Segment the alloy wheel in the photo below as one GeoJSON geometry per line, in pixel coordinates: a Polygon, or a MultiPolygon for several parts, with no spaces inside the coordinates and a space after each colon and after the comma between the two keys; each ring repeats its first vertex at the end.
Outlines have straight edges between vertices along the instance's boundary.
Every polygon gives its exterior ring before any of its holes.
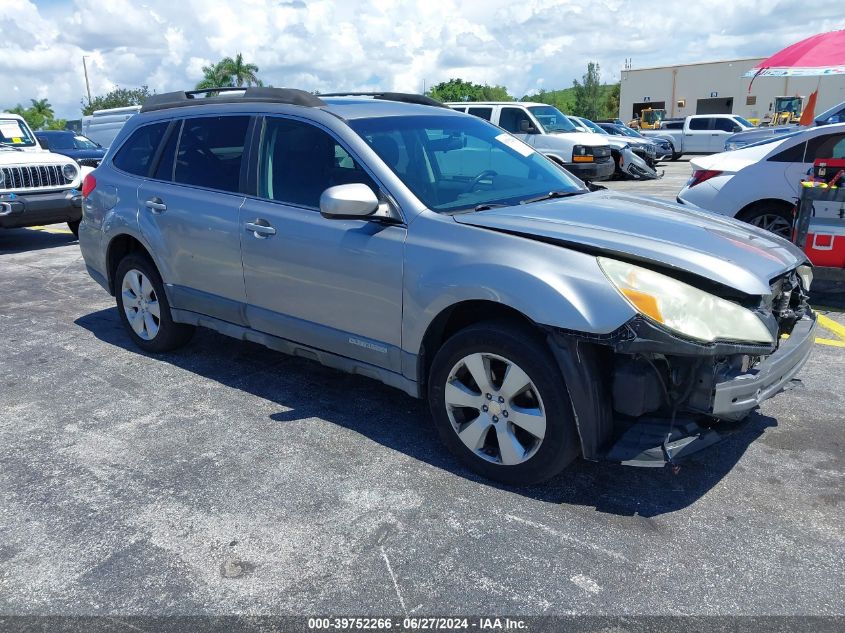
{"type": "Polygon", "coordinates": [[[750,220],[750,224],[762,228],[787,239],[791,238],[792,230],[792,224],[780,214],[772,213],[763,213],[756,216],[750,220]]]}
{"type": "Polygon", "coordinates": [[[160,330],[160,305],[153,284],[143,273],[136,269],[130,269],[125,273],[122,284],[121,294],[123,309],[130,325],[135,333],[141,338],[148,341],[154,339],[160,330]]]}
{"type": "Polygon", "coordinates": [[[483,353],[473,353],[459,360],[451,370],[445,388],[445,404],[452,427],[464,445],[479,457],[494,463],[509,466],[523,463],[536,454],[546,434],[546,412],[539,392],[527,373],[513,362],[501,356],[483,353]]]}

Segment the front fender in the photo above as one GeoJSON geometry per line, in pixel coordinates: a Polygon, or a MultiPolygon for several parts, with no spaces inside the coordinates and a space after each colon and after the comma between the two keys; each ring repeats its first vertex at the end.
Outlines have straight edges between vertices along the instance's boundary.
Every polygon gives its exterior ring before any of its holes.
{"type": "Polygon", "coordinates": [[[537,324],[590,334],[609,334],[634,316],[634,310],[609,283],[592,255],[528,238],[458,223],[448,216],[432,218],[431,212],[422,215],[409,234],[406,244],[402,346],[405,352],[413,356],[419,354],[426,331],[439,314],[459,303],[479,300],[499,303],[516,310],[537,324]]]}

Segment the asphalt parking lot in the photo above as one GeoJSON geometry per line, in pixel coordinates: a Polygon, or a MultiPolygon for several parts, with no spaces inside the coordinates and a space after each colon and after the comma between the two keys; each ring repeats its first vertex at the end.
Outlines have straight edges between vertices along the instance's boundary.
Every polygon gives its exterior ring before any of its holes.
{"type": "MultiPolygon", "coordinates": [[[[461,468],[438,443],[423,403],[376,383],[203,330],[180,352],[155,358],[139,352],[124,333],[113,302],[85,272],[77,244],[62,227],[0,233],[0,614],[474,614],[478,615],[639,614],[845,614],[845,347],[819,343],[801,375],[804,385],[767,402],[738,434],[689,460],[678,472],[579,461],[549,484],[520,490],[494,486],[461,468]]],[[[690,171],[687,161],[668,164],[662,182],[611,183],[609,187],[673,198],[690,171]]],[[[842,288],[834,284],[820,306],[840,302],[842,288]]],[[[823,313],[841,326],[845,314],[825,309],[823,313]]],[[[833,342],[841,339],[830,329],[819,335],[833,342]]]]}

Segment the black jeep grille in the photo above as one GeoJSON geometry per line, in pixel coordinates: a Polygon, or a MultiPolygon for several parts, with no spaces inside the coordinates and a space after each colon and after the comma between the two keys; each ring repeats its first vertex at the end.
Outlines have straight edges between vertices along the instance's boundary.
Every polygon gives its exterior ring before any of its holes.
{"type": "Polygon", "coordinates": [[[3,175],[3,183],[0,188],[8,190],[23,189],[60,187],[70,183],[64,176],[62,172],[62,165],[33,165],[35,166],[1,167],[0,171],[3,175]]]}

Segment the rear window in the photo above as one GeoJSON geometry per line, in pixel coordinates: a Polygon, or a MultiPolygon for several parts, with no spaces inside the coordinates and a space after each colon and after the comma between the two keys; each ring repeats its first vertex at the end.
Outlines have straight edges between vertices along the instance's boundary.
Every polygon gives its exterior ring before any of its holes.
{"type": "Polygon", "coordinates": [[[239,189],[241,166],[246,135],[250,116],[219,116],[213,117],[191,118],[184,120],[175,161],[174,182],[236,193],[239,189]]]}
{"type": "Polygon", "coordinates": [[[134,175],[141,176],[148,175],[152,160],[170,122],[165,121],[144,126],[137,129],[122,146],[113,159],[113,164],[116,168],[134,175]]]}
{"type": "Polygon", "coordinates": [[[492,114],[492,107],[471,107],[466,111],[470,114],[478,117],[491,122],[492,114]]]}
{"type": "Polygon", "coordinates": [[[24,123],[17,119],[0,119],[0,143],[7,145],[25,147],[33,147],[37,142],[29,132],[28,128],[24,123]]]}
{"type": "Polygon", "coordinates": [[[689,129],[694,130],[708,130],[711,119],[707,118],[696,118],[690,120],[689,129]]]}

